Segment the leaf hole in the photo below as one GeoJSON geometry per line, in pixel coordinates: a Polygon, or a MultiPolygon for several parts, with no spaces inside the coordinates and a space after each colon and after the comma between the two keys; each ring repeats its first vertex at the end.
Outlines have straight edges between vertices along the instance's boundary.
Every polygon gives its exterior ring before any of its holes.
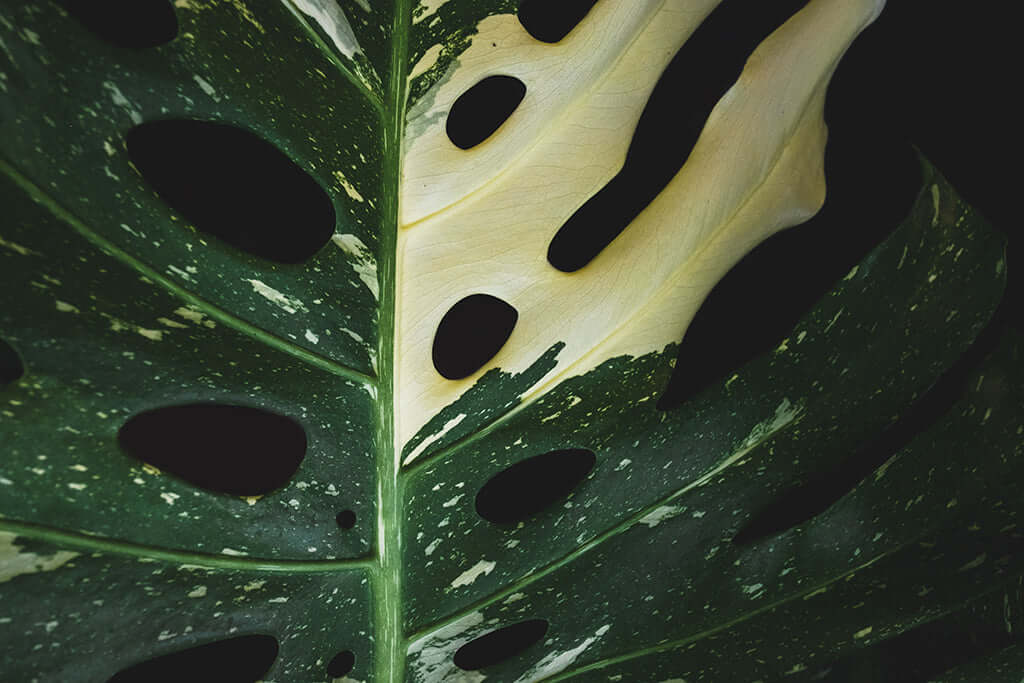
{"type": "MultiPolygon", "coordinates": [[[[811,679],[823,683],[860,683],[866,681],[877,683],[926,683],[943,678],[944,673],[973,661],[980,660],[1014,644],[1016,640],[1014,629],[1009,629],[1000,604],[997,609],[980,610],[966,609],[912,629],[859,650],[821,670],[811,679]]],[[[949,680],[966,680],[958,677],[949,680]]]]}
{"type": "Polygon", "coordinates": [[[520,22],[526,31],[536,40],[547,43],[557,43],[570,33],[587,15],[597,0],[560,0],[556,2],[549,0],[521,0],[517,14],[520,22]]]}
{"type": "Polygon", "coordinates": [[[119,431],[118,438],[121,447],[128,455],[175,475],[194,485],[213,491],[242,496],[263,495],[284,486],[297,470],[305,455],[307,442],[303,428],[290,418],[257,408],[211,403],[196,403],[158,408],[137,414],[128,420],[119,431]]]}
{"type": "Polygon", "coordinates": [[[970,390],[976,370],[996,348],[1008,323],[1008,306],[1005,298],[984,330],[958,360],[898,419],[875,438],[868,441],[851,456],[830,471],[824,472],[796,485],[751,517],[733,539],[733,543],[747,545],[778,534],[804,523],[822,513],[851,491],[862,481],[911,443],[916,437],[939,423],[970,390]]]}
{"type": "Polygon", "coordinates": [[[483,79],[471,87],[458,97],[450,109],[446,124],[447,135],[453,144],[464,150],[472,148],[486,140],[499,129],[521,103],[526,93],[526,85],[517,78],[505,75],[494,75],[483,79]]]}
{"type": "Polygon", "coordinates": [[[432,356],[434,365],[439,374],[448,379],[462,379],[473,374],[493,358],[509,339],[518,319],[518,311],[505,301],[487,294],[473,294],[460,300],[446,312],[439,324],[433,341],[432,356]]]}
{"type": "Polygon", "coordinates": [[[541,619],[531,619],[492,631],[465,644],[456,651],[453,662],[462,670],[473,671],[486,668],[517,655],[544,637],[549,627],[548,621],[541,619]]]}
{"type": "Polygon", "coordinates": [[[584,449],[555,450],[520,461],[492,477],[478,492],[475,502],[476,510],[481,517],[495,524],[504,525],[514,524],[536,514],[568,496],[588,475],[596,462],[596,456],[592,451],[584,449]]]}
{"type": "Polygon", "coordinates": [[[327,667],[327,673],[332,678],[340,678],[351,672],[355,664],[355,656],[353,652],[347,650],[338,653],[332,658],[327,667]]]}
{"type": "Polygon", "coordinates": [[[268,635],[248,635],[218,641],[163,655],[134,665],[119,672],[109,679],[108,683],[177,683],[184,680],[208,681],[216,680],[220,683],[254,683],[262,679],[270,669],[277,657],[279,647],[276,639],[268,635]]]}
{"type": "Polygon", "coordinates": [[[172,4],[167,0],[58,0],[59,4],[80,23],[103,40],[121,48],[142,49],[156,47],[172,41],[178,34],[178,22],[172,4]]]}
{"type": "Polygon", "coordinates": [[[340,528],[345,530],[352,529],[356,522],[356,515],[354,511],[350,510],[344,510],[336,514],[336,523],[340,528]]]}
{"type": "Polygon", "coordinates": [[[659,79],[636,126],[624,165],[617,175],[587,201],[562,225],[549,244],[548,262],[562,272],[574,272],[587,265],[624,230],[665,187],[685,163],[701,132],[712,109],[738,77],[749,55],[760,42],[805,4],[807,0],[783,0],[779,2],[743,2],[739,0],[725,0],[713,11],[677,53],[659,79]]]}
{"type": "Polygon", "coordinates": [[[0,337],[0,389],[14,383],[24,375],[25,371],[24,365],[18,353],[11,345],[0,337]]]}
{"type": "Polygon", "coordinates": [[[306,172],[274,146],[251,132],[226,124],[184,119],[172,119],[143,123],[130,130],[127,136],[127,149],[132,162],[163,199],[199,229],[249,254],[278,263],[293,264],[308,260],[329,241],[335,230],[335,212],[329,196],[306,172]]]}

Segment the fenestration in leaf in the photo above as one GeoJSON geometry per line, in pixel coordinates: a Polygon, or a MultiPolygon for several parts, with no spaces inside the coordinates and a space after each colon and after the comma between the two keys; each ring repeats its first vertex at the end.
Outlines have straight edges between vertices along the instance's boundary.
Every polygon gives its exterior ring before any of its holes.
{"type": "MultiPolygon", "coordinates": [[[[368,3],[363,0],[177,0],[177,38],[149,49],[110,45],[54,2],[0,1],[0,336],[25,372],[0,388],[0,679],[103,682],[148,660],[245,636],[276,656],[266,681],[826,681],[922,624],[987,623],[997,604],[1013,606],[1024,564],[1017,524],[1022,456],[1022,340],[1007,333],[969,377],[967,393],[949,411],[823,512],[798,525],[734,543],[735,535],[771,503],[884,434],[965,352],[1000,303],[1006,272],[1002,240],[925,161],[921,192],[908,218],[808,313],[779,345],[669,412],[657,409],[682,334],[709,289],[741,256],[768,235],[812,216],[824,199],[822,111],[828,80],[850,41],[882,11],[882,0],[812,0],[754,51],[741,78],[715,108],[687,164],[652,204],[584,269],[567,275],[546,262],[547,245],[562,223],[619,170],[634,126],[663,67],[718,1],[600,0],[558,43],[541,43],[524,30],[511,0],[368,3]],[[331,242],[300,264],[248,254],[174,212],[131,164],[124,140],[141,123],[169,119],[208,121],[241,128],[272,144],[328,193],[338,222],[331,242]],[[119,449],[118,432],[133,417],[170,406],[229,405],[282,416],[302,426],[307,447],[294,476],[247,498],[201,488],[119,449]],[[477,293],[500,298],[519,314],[509,338],[477,372],[456,380],[438,375],[430,354],[438,323],[453,304],[477,293]],[[595,456],[584,479],[553,471],[576,485],[542,510],[524,502],[516,524],[493,523],[477,514],[476,494],[499,474],[532,457],[575,449],[595,456]],[[445,114],[464,89],[491,75],[513,75],[528,88],[521,103],[487,140],[465,151],[447,140],[445,114]]],[[[909,671],[954,680],[997,681],[1021,659],[1012,645],[909,671]]],[[[238,662],[217,660],[228,645],[200,649],[212,676],[238,662]]],[[[209,460],[219,479],[246,455],[234,451],[209,460]]],[[[210,444],[213,435],[183,423],[181,443],[210,444]]],[[[285,236],[310,216],[298,204],[285,236]]]]}

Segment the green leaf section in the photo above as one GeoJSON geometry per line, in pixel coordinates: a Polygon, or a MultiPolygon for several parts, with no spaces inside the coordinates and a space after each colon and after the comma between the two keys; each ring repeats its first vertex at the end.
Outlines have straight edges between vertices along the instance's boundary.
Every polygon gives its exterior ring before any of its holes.
{"type": "MultiPolygon", "coordinates": [[[[0,5],[0,281],[0,337],[24,359],[26,376],[0,390],[0,672],[13,680],[102,680],[135,662],[235,635],[271,633],[282,646],[267,681],[321,681],[335,652],[351,650],[357,662],[348,680],[799,680],[922,624],[994,598],[1024,573],[1016,525],[1022,443],[1022,340],[1008,336],[970,378],[967,393],[951,411],[825,512],[798,526],[742,546],[730,540],[750,518],[800,482],[832,469],[891,425],[955,362],[985,325],[1003,293],[1003,240],[926,164],[922,192],[906,221],[807,315],[778,347],[670,413],[654,407],[672,371],[676,345],[641,357],[618,356],[522,405],[516,397],[545,373],[558,348],[536,350],[537,364],[521,376],[492,371],[427,426],[442,427],[457,413],[471,417],[402,472],[393,435],[394,258],[406,77],[432,45],[443,45],[436,67],[411,84],[410,106],[450,67],[482,17],[514,9],[509,3],[435,2],[417,8],[359,1],[270,3],[179,1],[179,39],[149,52],[123,51],[102,44],[51,3],[0,5]],[[339,216],[335,241],[300,267],[265,263],[202,235],[161,202],[126,159],[123,135],[140,121],[183,116],[237,124],[273,142],[328,190],[339,216]],[[128,417],[144,410],[196,400],[252,405],[288,415],[305,426],[310,446],[300,470],[284,487],[257,500],[206,492],[127,457],[117,448],[117,431],[128,417]],[[598,465],[568,499],[509,530],[486,523],[474,511],[475,494],[491,477],[527,457],[562,448],[590,448],[598,465]],[[458,647],[496,628],[536,617],[551,624],[543,642],[480,673],[461,672],[451,660],[458,647]],[[341,530],[333,520],[340,510],[355,511],[355,528],[341,530]]],[[[962,665],[943,680],[1011,681],[1019,647],[962,665]]]]}

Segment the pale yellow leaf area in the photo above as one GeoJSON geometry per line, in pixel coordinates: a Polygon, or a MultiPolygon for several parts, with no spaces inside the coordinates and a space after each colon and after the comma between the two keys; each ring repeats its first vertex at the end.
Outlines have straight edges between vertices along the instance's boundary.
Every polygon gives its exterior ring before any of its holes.
{"type": "MultiPolygon", "coordinates": [[[[813,0],[761,43],[749,58],[739,79],[715,106],[686,164],[654,201],[595,260],[575,273],[561,273],[546,261],[549,242],[564,222],[621,169],[635,126],[663,68],[716,5],[716,0],[602,0],[564,40],[553,46],[532,40],[513,14],[490,16],[481,23],[471,45],[410,113],[404,146],[397,270],[396,358],[397,442],[402,444],[492,368],[518,374],[558,341],[565,344],[553,369],[520,398],[527,404],[566,377],[582,374],[612,357],[645,355],[678,341],[712,287],[743,255],[774,232],[801,223],[818,211],[824,201],[825,93],[837,64],[856,36],[880,14],[885,0],[813,0]],[[501,351],[477,373],[457,382],[440,377],[432,365],[431,346],[440,319],[454,303],[473,293],[487,293],[510,303],[520,313],[515,330],[501,351]],[[522,104],[488,140],[469,150],[458,149],[447,138],[444,118],[456,98],[481,79],[497,74],[516,76],[528,86],[522,104]]],[[[679,108],[686,108],[686,92],[678,96],[679,108]]]]}

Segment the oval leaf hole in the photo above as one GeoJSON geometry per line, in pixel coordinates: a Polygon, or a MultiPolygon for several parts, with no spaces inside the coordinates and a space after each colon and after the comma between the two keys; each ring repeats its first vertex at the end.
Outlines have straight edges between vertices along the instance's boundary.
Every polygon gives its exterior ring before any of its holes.
{"type": "Polygon", "coordinates": [[[340,512],[336,516],[336,522],[340,528],[347,530],[354,527],[356,520],[355,512],[351,510],[345,510],[340,512]]]}
{"type": "Polygon", "coordinates": [[[484,78],[458,97],[450,109],[446,126],[446,131],[451,142],[461,149],[469,149],[479,144],[491,136],[508,118],[516,109],[526,94],[526,85],[517,78],[505,75],[497,75],[484,78]]]}
{"type": "Polygon", "coordinates": [[[0,389],[16,381],[22,377],[25,370],[24,366],[18,354],[15,349],[2,339],[0,339],[0,389]]]}
{"type": "Polygon", "coordinates": [[[187,404],[154,409],[134,416],[123,425],[118,436],[121,447],[131,456],[206,489],[241,496],[263,495],[284,485],[295,472],[304,458],[307,442],[303,428],[292,419],[256,408],[217,404],[187,404]]]}
{"type": "Polygon", "coordinates": [[[353,668],[355,664],[355,654],[348,650],[337,653],[331,660],[328,665],[327,670],[328,675],[333,678],[341,678],[350,672],[353,668]]]}
{"type": "Polygon", "coordinates": [[[476,509],[480,516],[495,524],[514,524],[544,509],[570,494],[587,476],[596,462],[595,453],[584,449],[567,449],[552,451],[526,459],[506,469],[493,477],[481,488],[476,497],[476,509]]]}
{"type": "Polygon", "coordinates": [[[492,631],[469,642],[458,649],[454,656],[454,664],[464,670],[473,671],[491,666],[518,654],[542,638],[546,633],[549,625],[547,621],[542,619],[532,619],[492,631]]]}
{"type": "Polygon", "coordinates": [[[665,187],[685,163],[715,105],[736,80],[750,54],[762,40],[805,4],[807,0],[784,0],[777,2],[746,2],[727,0],[715,9],[677,53],[660,78],[635,129],[623,167],[618,174],[576,211],[556,233],[549,245],[548,260],[553,267],[564,272],[573,272],[584,267],[615,239],[665,187]]]}
{"type": "Polygon", "coordinates": [[[309,175],[274,146],[252,133],[230,125],[192,120],[163,120],[141,124],[128,132],[127,143],[128,155],[144,177],[171,207],[180,212],[200,230],[252,255],[280,263],[299,263],[311,257],[329,241],[335,231],[335,212],[329,196],[309,175]]]}
{"type": "Polygon", "coordinates": [[[461,379],[472,375],[494,357],[510,337],[518,318],[516,309],[502,300],[488,294],[474,294],[464,298],[452,306],[439,323],[433,343],[432,354],[434,366],[441,375],[448,379],[461,379]]]}
{"type": "Polygon", "coordinates": [[[518,12],[519,21],[530,35],[538,41],[549,43],[557,43],[572,31],[583,19],[598,0],[521,0],[518,12]]]}
{"type": "Polygon", "coordinates": [[[266,635],[247,635],[214,642],[158,657],[132,666],[119,672],[109,679],[108,683],[177,683],[184,680],[205,681],[216,680],[220,683],[254,683],[262,679],[272,666],[278,654],[278,642],[274,637],[266,635]]]}
{"type": "Polygon", "coordinates": [[[938,680],[971,680],[942,675],[950,670],[976,660],[981,660],[1015,643],[1010,617],[1003,617],[1003,609],[1009,615],[1014,603],[998,604],[998,618],[991,617],[992,608],[985,610],[982,603],[914,628],[896,636],[857,650],[832,664],[822,671],[805,680],[824,683],[928,683],[938,680]]]}
{"type": "Polygon", "coordinates": [[[73,17],[100,38],[118,47],[139,49],[155,47],[170,42],[178,35],[178,23],[172,4],[167,0],[58,0],[59,4],[73,17]]]}

